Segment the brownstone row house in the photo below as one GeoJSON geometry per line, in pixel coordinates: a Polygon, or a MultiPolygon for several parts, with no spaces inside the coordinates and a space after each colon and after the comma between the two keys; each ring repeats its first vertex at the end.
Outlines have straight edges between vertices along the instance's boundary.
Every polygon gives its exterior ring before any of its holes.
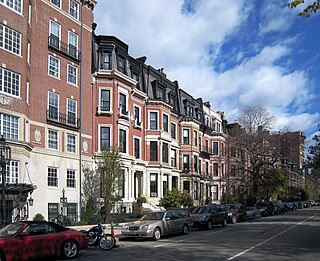
{"type": "Polygon", "coordinates": [[[147,197],[147,207],[154,209],[159,203],[159,199],[167,194],[168,190],[176,189],[189,192],[198,204],[208,202],[221,200],[225,184],[222,178],[225,172],[226,124],[223,113],[214,112],[211,108],[209,103],[203,103],[201,99],[195,99],[189,94],[179,88],[177,81],[170,81],[162,69],[156,69],[146,63],[146,57],[135,59],[128,54],[128,45],[113,36],[99,35],[94,35],[93,62],[93,110],[95,114],[93,121],[93,146],[94,156],[97,160],[102,151],[112,146],[119,147],[124,168],[125,185],[122,193],[123,199],[122,204],[125,212],[131,211],[133,200],[142,195],[147,197]]]}

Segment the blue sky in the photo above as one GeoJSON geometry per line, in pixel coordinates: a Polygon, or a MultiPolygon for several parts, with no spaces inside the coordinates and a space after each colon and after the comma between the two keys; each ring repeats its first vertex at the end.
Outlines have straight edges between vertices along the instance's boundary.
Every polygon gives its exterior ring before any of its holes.
{"type": "Polygon", "coordinates": [[[95,8],[95,21],[98,25],[96,34],[114,35],[129,45],[129,54],[134,57],[147,56],[147,63],[156,68],[163,68],[171,81],[178,80],[180,88],[184,89],[196,98],[200,97],[211,102],[214,110],[224,111],[229,122],[233,122],[241,109],[247,106],[258,105],[266,107],[276,118],[275,128],[279,130],[302,131],[306,133],[308,140],[314,135],[320,122],[319,105],[320,81],[320,33],[320,13],[307,18],[297,16],[299,9],[285,8],[286,0],[123,0],[119,1],[109,0],[100,0],[95,8]]]}

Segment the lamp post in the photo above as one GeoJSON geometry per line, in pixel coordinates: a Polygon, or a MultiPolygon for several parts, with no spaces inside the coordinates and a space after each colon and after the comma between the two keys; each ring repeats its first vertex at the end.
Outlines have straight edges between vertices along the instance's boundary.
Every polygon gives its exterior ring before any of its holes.
{"type": "Polygon", "coordinates": [[[11,158],[11,150],[10,146],[6,144],[5,138],[1,134],[0,141],[0,163],[1,167],[2,183],[2,226],[5,226],[7,222],[6,211],[5,188],[6,176],[6,165],[10,162],[11,158]]]}

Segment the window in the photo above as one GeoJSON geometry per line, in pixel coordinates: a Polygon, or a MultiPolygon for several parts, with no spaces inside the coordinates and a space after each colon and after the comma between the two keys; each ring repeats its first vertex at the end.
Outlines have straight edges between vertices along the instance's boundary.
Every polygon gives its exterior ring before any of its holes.
{"type": "Polygon", "coordinates": [[[67,134],[67,152],[74,153],[76,153],[76,136],[71,134],[67,134]]]}
{"type": "Polygon", "coordinates": [[[163,100],[164,98],[164,90],[162,88],[158,87],[156,91],[157,91],[156,96],[156,98],[163,100]]]}
{"type": "Polygon", "coordinates": [[[194,181],[194,199],[197,200],[199,199],[198,190],[198,182],[196,181],[194,181]]]}
{"type": "Polygon", "coordinates": [[[169,147],[168,143],[163,143],[162,146],[162,161],[166,163],[169,163],[169,154],[168,156],[169,152],[169,147]]]}
{"type": "Polygon", "coordinates": [[[221,165],[221,176],[223,177],[225,173],[225,165],[223,162],[221,165]]]}
{"type": "Polygon", "coordinates": [[[125,59],[122,57],[118,56],[118,71],[119,71],[125,74],[125,59]]]}
{"type": "Polygon", "coordinates": [[[164,114],[163,115],[163,131],[168,132],[168,115],[164,114]]]}
{"type": "Polygon", "coordinates": [[[77,211],[77,203],[67,203],[67,216],[68,220],[75,222],[77,221],[77,216],[78,218],[77,211]]]}
{"type": "Polygon", "coordinates": [[[18,32],[2,24],[0,24],[0,48],[4,49],[15,54],[20,55],[21,55],[21,44],[22,38],[21,33],[18,32]]]}
{"type": "Polygon", "coordinates": [[[77,101],[73,100],[68,98],[67,101],[67,120],[68,124],[75,125],[77,124],[76,120],[77,114],[76,115],[77,109],[77,101]]]}
{"type": "Polygon", "coordinates": [[[105,112],[109,112],[111,110],[110,99],[110,90],[101,89],[100,92],[100,111],[105,112]]]}
{"type": "Polygon", "coordinates": [[[198,140],[197,131],[194,131],[194,145],[197,146],[198,142],[198,140]]]}
{"type": "Polygon", "coordinates": [[[100,56],[100,69],[109,70],[111,70],[111,57],[110,52],[104,51],[103,51],[100,56]]]}
{"type": "Polygon", "coordinates": [[[76,58],[77,58],[78,41],[78,35],[70,31],[68,33],[68,54],[73,57],[76,58]]]}
{"type": "Polygon", "coordinates": [[[53,221],[58,217],[59,213],[59,208],[58,203],[48,203],[48,219],[49,221],[53,221]]]}
{"type": "Polygon", "coordinates": [[[68,83],[75,85],[77,85],[77,68],[69,64],[67,66],[67,75],[68,73],[67,79],[68,83]]]}
{"type": "Polygon", "coordinates": [[[119,136],[119,140],[120,152],[124,153],[128,152],[126,150],[126,138],[127,140],[126,134],[126,130],[120,129],[119,136]]]}
{"type": "Polygon", "coordinates": [[[0,3],[4,5],[10,9],[11,9],[21,14],[22,12],[22,0],[0,0],[0,3]]]}
{"type": "Polygon", "coordinates": [[[127,115],[127,113],[126,98],[127,98],[125,94],[121,93],[119,95],[119,102],[120,114],[127,115]]]}
{"type": "Polygon", "coordinates": [[[213,142],[213,155],[218,155],[218,142],[213,142]]]}
{"type": "Polygon", "coordinates": [[[216,130],[219,134],[221,131],[221,124],[222,123],[218,122],[216,124],[216,130]]]}
{"type": "Polygon", "coordinates": [[[50,46],[51,46],[59,50],[60,48],[60,39],[61,25],[51,20],[50,21],[50,32],[49,30],[50,38],[50,43],[49,41],[50,46]]]}
{"type": "Polygon", "coordinates": [[[20,75],[16,73],[0,67],[0,93],[3,93],[11,95],[18,97],[20,96],[20,79],[21,79],[20,75]]]}
{"type": "Polygon", "coordinates": [[[158,161],[158,154],[157,150],[158,146],[158,142],[156,141],[150,141],[150,161],[158,161]]]}
{"type": "Polygon", "coordinates": [[[189,170],[190,169],[189,166],[189,155],[185,154],[183,156],[183,170],[189,170]]]}
{"type": "Polygon", "coordinates": [[[140,140],[138,138],[134,138],[134,154],[136,159],[140,159],[140,140]]]}
{"type": "Polygon", "coordinates": [[[0,113],[0,133],[5,137],[3,138],[17,140],[19,139],[19,118],[9,115],[0,113]]]}
{"type": "Polygon", "coordinates": [[[109,149],[111,144],[110,139],[110,127],[100,127],[100,151],[105,151],[109,149]]]}
{"type": "Polygon", "coordinates": [[[59,79],[60,77],[60,59],[57,58],[50,55],[49,56],[49,66],[48,70],[49,75],[53,76],[54,77],[59,79]]]}
{"type": "Polygon", "coordinates": [[[70,0],[69,5],[69,14],[76,19],[78,19],[79,15],[79,4],[74,0],[70,0]]]}
{"type": "Polygon", "coordinates": [[[150,197],[157,197],[158,195],[158,175],[156,174],[150,174],[150,197]]]}
{"type": "Polygon", "coordinates": [[[171,124],[171,135],[172,139],[176,139],[176,124],[172,123],[171,124]]]}
{"type": "Polygon", "coordinates": [[[172,176],[172,189],[178,189],[178,177],[176,176],[172,176]]]}
{"type": "Polygon", "coordinates": [[[57,168],[49,167],[48,168],[48,175],[47,182],[48,186],[58,187],[58,170],[57,168]]]}
{"type": "Polygon", "coordinates": [[[74,170],[67,170],[67,187],[72,188],[76,188],[76,171],[74,170]]]}
{"type": "Polygon", "coordinates": [[[134,106],[134,114],[135,124],[139,125],[139,126],[141,125],[140,116],[140,108],[136,106],[134,106]]]}
{"type": "Polygon", "coordinates": [[[132,77],[136,82],[137,80],[137,85],[135,86],[139,89],[140,89],[139,84],[139,74],[134,72],[132,72],[132,77]]]}
{"type": "Polygon", "coordinates": [[[213,200],[218,200],[218,185],[213,185],[212,189],[213,187],[213,200]]]}
{"type": "Polygon", "coordinates": [[[48,130],[48,148],[58,150],[58,131],[52,130],[48,130]]]}
{"type": "Polygon", "coordinates": [[[157,120],[158,114],[157,112],[150,112],[150,124],[149,126],[151,130],[157,130],[158,128],[157,120]]]}
{"type": "Polygon", "coordinates": [[[177,165],[177,155],[176,157],[177,153],[175,149],[171,149],[171,165],[172,167],[176,167],[177,165]]]}
{"type": "Polygon", "coordinates": [[[209,175],[209,164],[210,163],[206,162],[206,175],[209,175]]]}
{"type": "Polygon", "coordinates": [[[59,8],[61,8],[61,0],[50,0],[50,2],[59,8]]]}
{"type": "Polygon", "coordinates": [[[194,171],[197,172],[198,172],[198,156],[196,155],[194,155],[194,171]]]}
{"type": "Polygon", "coordinates": [[[213,163],[213,176],[218,177],[219,175],[218,163],[213,163]]]}
{"type": "Polygon", "coordinates": [[[208,152],[209,152],[209,141],[207,140],[205,140],[205,151],[208,152]]]}
{"type": "Polygon", "coordinates": [[[183,129],[183,143],[184,145],[188,145],[189,143],[189,129],[183,129]]]}
{"type": "Polygon", "coordinates": [[[190,193],[190,182],[188,181],[183,181],[183,191],[189,193],[190,193]]]}
{"type": "Polygon", "coordinates": [[[225,146],[224,145],[226,144],[222,143],[221,144],[221,156],[225,156],[225,146]]]}
{"type": "Polygon", "coordinates": [[[51,92],[49,92],[49,109],[48,107],[49,113],[49,118],[52,119],[58,120],[59,112],[59,95],[55,93],[51,92]]]}
{"type": "MultiPolygon", "coordinates": [[[[19,179],[18,180],[19,172],[19,162],[17,161],[11,160],[6,166],[5,179],[5,183],[11,183],[13,184],[18,183],[19,179]]],[[[0,183],[2,183],[2,174],[0,178],[0,183]]]]}

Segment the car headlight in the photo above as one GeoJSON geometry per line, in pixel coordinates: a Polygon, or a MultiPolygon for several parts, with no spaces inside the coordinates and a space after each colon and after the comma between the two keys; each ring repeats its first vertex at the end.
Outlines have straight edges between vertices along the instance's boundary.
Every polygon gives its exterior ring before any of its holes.
{"type": "Polygon", "coordinates": [[[123,231],[125,231],[129,230],[129,226],[128,225],[124,225],[122,228],[123,231]]]}
{"type": "Polygon", "coordinates": [[[148,231],[149,227],[149,225],[142,225],[144,226],[140,226],[140,230],[148,231]]]}

